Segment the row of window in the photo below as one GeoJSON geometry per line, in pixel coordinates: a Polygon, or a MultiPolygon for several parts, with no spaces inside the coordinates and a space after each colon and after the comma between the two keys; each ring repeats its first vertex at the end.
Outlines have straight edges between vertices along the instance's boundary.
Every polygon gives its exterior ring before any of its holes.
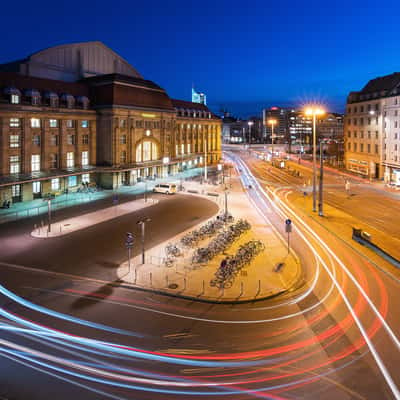
{"type": "Polygon", "coordinates": [[[211,118],[211,113],[209,112],[204,111],[188,110],[178,109],[177,111],[177,115],[180,116],[184,117],[203,118],[211,118]]]}
{"type": "MultiPolygon", "coordinates": [[[[359,125],[364,125],[364,117],[363,119],[362,117],[358,119],[354,118],[353,120],[349,119],[348,120],[348,124],[351,124],[351,121],[353,121],[353,125],[358,125],[358,121],[359,123],[359,125]]],[[[366,118],[365,120],[367,125],[371,125],[372,121],[372,119],[370,118],[366,118]]],[[[375,117],[375,124],[378,125],[378,117],[375,117]]]]}
{"type": "Polygon", "coordinates": [[[348,106],[347,111],[348,114],[353,113],[351,112],[356,113],[360,112],[361,113],[365,111],[379,111],[379,103],[375,103],[377,104],[369,104],[365,106],[364,105],[356,106],[358,105],[351,107],[352,106],[348,106]]]}
{"type": "MultiPolygon", "coordinates": [[[[42,97],[38,91],[33,90],[25,96],[30,99],[29,101],[31,105],[37,106],[41,105],[53,107],[65,106],[67,108],[74,108],[77,103],[80,107],[84,109],[89,109],[89,100],[86,96],[82,96],[75,98],[71,95],[65,94],[60,97],[54,93],[47,95],[42,99],[42,97]]],[[[20,104],[22,100],[22,96],[16,93],[12,93],[9,98],[11,104],[20,104]]]]}
{"type": "MultiPolygon", "coordinates": [[[[367,134],[367,138],[369,139],[373,138],[371,136],[371,131],[368,131],[367,134]]],[[[379,139],[379,132],[377,131],[375,131],[375,139],[379,139]]],[[[356,138],[358,137],[358,135],[357,131],[354,131],[353,133],[353,137],[356,138]]],[[[360,131],[360,138],[364,138],[364,132],[362,131],[360,131]]],[[[350,139],[351,135],[351,131],[348,131],[347,137],[348,136],[350,139]]]]}
{"type": "MultiPolygon", "coordinates": [[[[19,118],[10,118],[9,122],[9,126],[12,128],[20,128],[21,126],[21,119],[19,118]]],[[[41,119],[37,118],[31,118],[30,120],[30,124],[31,128],[40,128],[41,126],[41,119]]],[[[59,120],[55,119],[49,119],[49,127],[52,128],[58,128],[59,126],[59,120]]],[[[70,120],[66,120],[66,127],[69,128],[74,128],[77,121],[68,119],[70,120]]],[[[79,122],[81,127],[84,128],[89,128],[89,121],[87,120],[80,120],[79,122]]]]}
{"type": "MultiPolygon", "coordinates": [[[[21,163],[19,155],[14,155],[9,157],[10,167],[10,174],[16,174],[21,172],[21,163]]],[[[39,154],[32,154],[31,157],[31,172],[40,172],[41,168],[41,158],[39,154]]],[[[67,168],[73,168],[75,165],[75,157],[74,152],[66,152],[67,160],[67,168]]],[[[59,166],[58,154],[52,153],[50,156],[50,169],[58,168],[59,166]]],[[[89,152],[84,150],[81,154],[81,166],[89,166],[89,152]]]]}
{"type": "MultiPolygon", "coordinates": [[[[358,145],[357,143],[353,143],[353,150],[354,152],[358,152],[358,145]]],[[[380,153],[379,152],[379,147],[376,143],[374,147],[375,153],[376,154],[380,153]]],[[[369,153],[371,153],[371,144],[367,144],[366,152],[369,153]]],[[[360,146],[360,152],[364,152],[364,143],[361,143],[360,146]]],[[[351,144],[349,141],[347,147],[348,147],[348,151],[351,151],[351,144]]]]}
{"type": "MultiPolygon", "coordinates": [[[[12,134],[9,137],[9,144],[10,148],[20,148],[20,135],[12,134]]],[[[50,135],[50,146],[59,146],[59,135],[50,135]]],[[[69,134],[66,136],[68,145],[76,145],[76,135],[72,134],[69,134]]],[[[32,136],[32,141],[33,145],[37,146],[41,146],[41,136],[39,135],[32,136]]],[[[89,145],[89,137],[88,133],[81,136],[81,141],[82,145],[89,145]]]]}

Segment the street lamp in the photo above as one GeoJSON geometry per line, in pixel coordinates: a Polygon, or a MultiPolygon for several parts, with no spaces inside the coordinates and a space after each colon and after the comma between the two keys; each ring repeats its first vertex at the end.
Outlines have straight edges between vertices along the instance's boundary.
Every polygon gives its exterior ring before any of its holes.
{"type": "Polygon", "coordinates": [[[207,133],[205,133],[204,136],[204,183],[206,183],[208,178],[207,173],[207,144],[208,146],[207,139],[207,133]]]}
{"type": "Polygon", "coordinates": [[[137,221],[137,224],[141,226],[141,238],[142,256],[142,264],[145,264],[145,226],[146,222],[150,222],[151,220],[151,219],[147,217],[144,217],[137,221]]]}
{"type": "Polygon", "coordinates": [[[316,212],[316,120],[317,116],[324,115],[325,111],[319,107],[315,106],[309,106],[305,111],[305,115],[310,116],[312,116],[313,120],[313,212],[316,212]]]}
{"type": "Polygon", "coordinates": [[[249,150],[250,152],[251,137],[251,128],[254,123],[253,121],[248,121],[249,131],[249,150]]]}
{"type": "Polygon", "coordinates": [[[274,153],[274,127],[277,123],[277,120],[275,119],[268,119],[267,123],[270,125],[271,125],[271,137],[272,151],[271,162],[272,164],[274,153]]]}

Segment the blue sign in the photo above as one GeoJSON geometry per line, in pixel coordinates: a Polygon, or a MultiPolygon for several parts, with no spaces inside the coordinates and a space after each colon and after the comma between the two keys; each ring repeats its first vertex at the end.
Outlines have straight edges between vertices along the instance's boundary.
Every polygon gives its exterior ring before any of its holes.
{"type": "Polygon", "coordinates": [[[292,221],[290,219],[286,219],[285,224],[287,225],[291,225],[292,221]]]}

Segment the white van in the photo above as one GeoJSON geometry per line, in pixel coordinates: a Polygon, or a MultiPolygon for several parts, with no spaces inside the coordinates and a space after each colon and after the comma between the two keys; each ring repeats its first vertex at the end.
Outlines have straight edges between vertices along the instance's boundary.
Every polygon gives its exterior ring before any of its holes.
{"type": "Polygon", "coordinates": [[[153,192],[157,193],[173,194],[177,192],[177,188],[175,184],[169,183],[161,183],[163,184],[158,184],[153,188],[153,192]]]}

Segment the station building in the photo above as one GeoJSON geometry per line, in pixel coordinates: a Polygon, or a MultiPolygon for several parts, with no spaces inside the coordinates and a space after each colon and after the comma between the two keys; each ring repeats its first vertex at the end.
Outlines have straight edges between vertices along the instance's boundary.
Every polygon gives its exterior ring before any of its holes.
{"type": "Polygon", "coordinates": [[[76,190],[84,183],[95,184],[105,188],[116,188],[122,185],[133,185],[141,180],[172,175],[187,168],[218,163],[221,158],[221,120],[203,104],[171,99],[163,88],[151,81],[144,79],[137,70],[116,53],[100,42],[84,42],[53,47],[37,52],[24,59],[0,65],[0,201],[23,201],[76,190]]]}

